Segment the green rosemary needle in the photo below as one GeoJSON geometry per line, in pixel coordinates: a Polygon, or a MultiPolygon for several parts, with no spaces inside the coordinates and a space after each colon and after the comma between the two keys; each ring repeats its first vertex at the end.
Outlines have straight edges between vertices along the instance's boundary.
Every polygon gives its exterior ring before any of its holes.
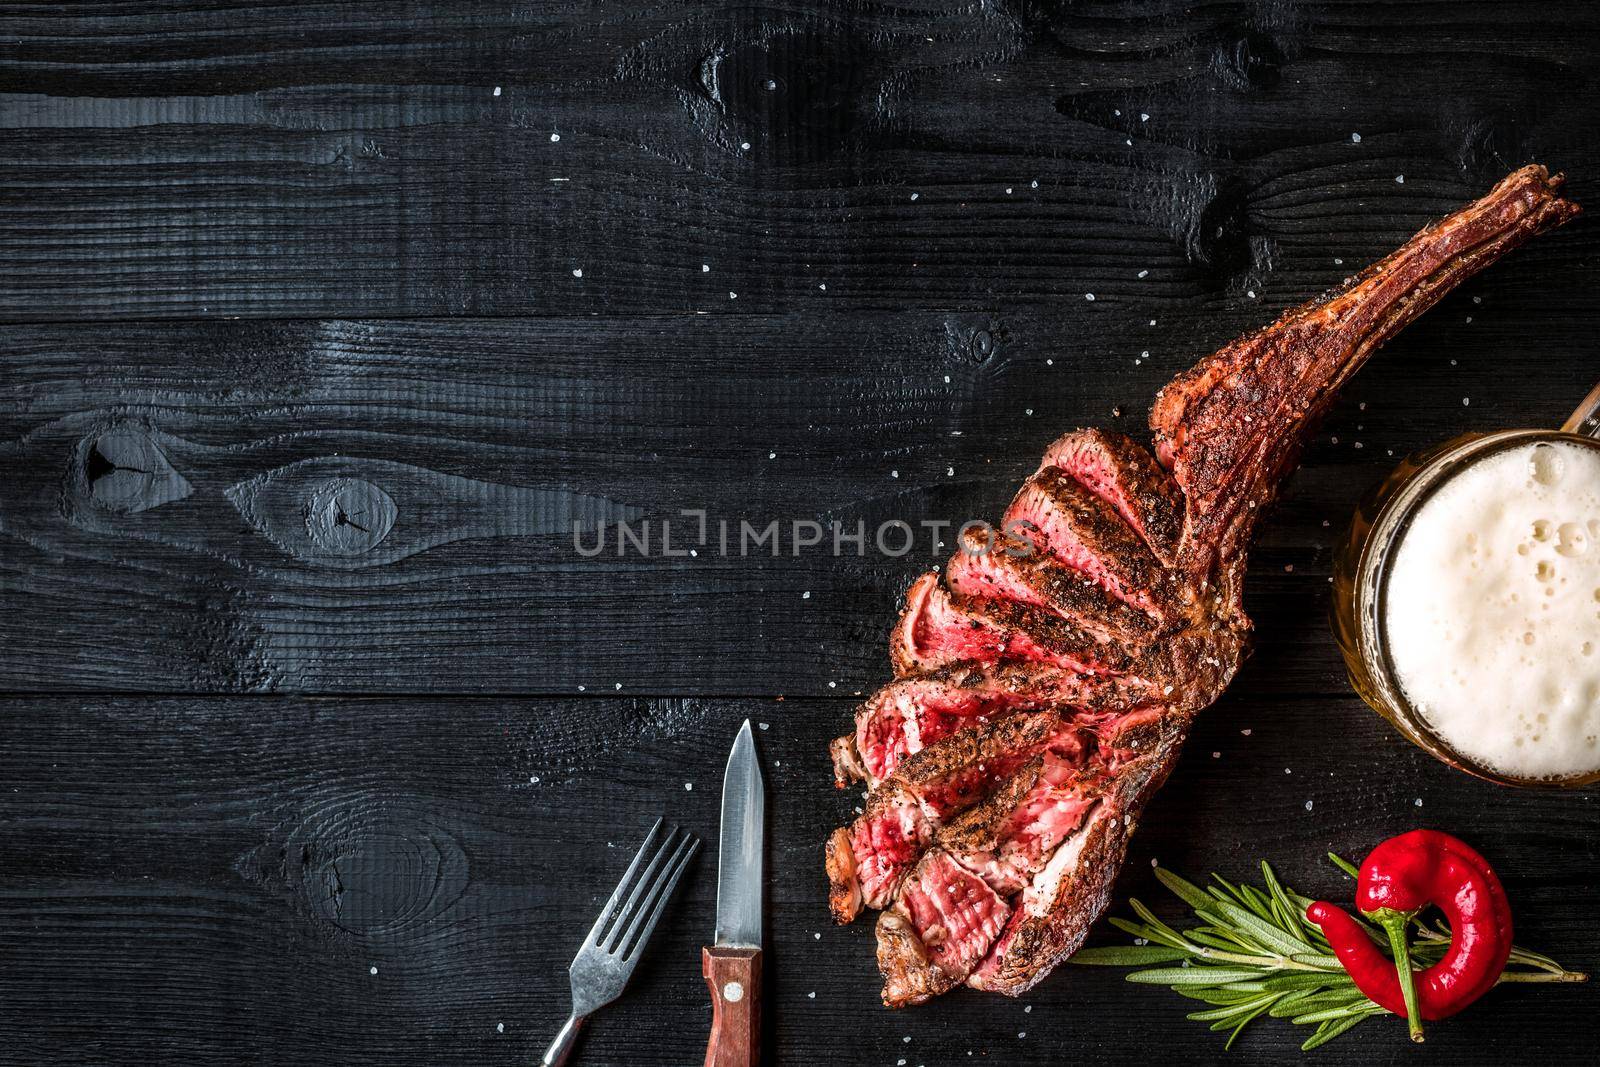
{"type": "MultiPolygon", "coordinates": [[[[1137,967],[1126,979],[1139,984],[1165,985],[1184,996],[1212,1006],[1186,1016],[1228,1034],[1226,1049],[1250,1023],[1265,1016],[1315,1028],[1301,1048],[1311,1050],[1343,1034],[1371,1016],[1388,1014],[1354,986],[1319,929],[1303,917],[1311,900],[1283,886],[1267,862],[1261,862],[1263,885],[1233,884],[1214,874],[1213,884],[1202,888],[1161,867],[1154,872],[1163,885],[1189,906],[1199,924],[1180,931],[1162,921],[1138,899],[1128,901],[1138,921],[1115,917],[1109,922],[1136,938],[1134,945],[1085,948],[1070,959],[1077,964],[1137,967]]],[[[1500,983],[1585,982],[1587,974],[1567,970],[1549,958],[1516,946],[1500,983]]],[[[1415,967],[1426,968],[1441,959],[1451,940],[1448,925],[1413,920],[1415,967]]],[[[1356,867],[1331,852],[1328,857],[1349,876],[1356,877],[1356,867]]],[[[1376,927],[1365,923],[1376,944],[1387,946],[1387,937],[1376,927]]]]}

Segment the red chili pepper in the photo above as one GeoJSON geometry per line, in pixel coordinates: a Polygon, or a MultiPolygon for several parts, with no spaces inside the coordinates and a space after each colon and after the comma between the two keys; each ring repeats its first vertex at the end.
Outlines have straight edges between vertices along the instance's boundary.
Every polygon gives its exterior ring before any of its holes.
{"type": "Polygon", "coordinates": [[[1386,840],[1370,853],[1360,868],[1356,894],[1357,908],[1387,931],[1395,960],[1386,957],[1361,925],[1341,908],[1321,900],[1308,906],[1307,919],[1318,924],[1357,987],[1370,999],[1392,1013],[1406,1015],[1412,1040],[1422,1041],[1421,1018],[1440,1019],[1456,1013],[1493,987],[1503,972],[1513,944],[1510,906],[1498,877],[1480,854],[1453,836],[1434,831],[1417,830],[1386,840]],[[1412,917],[1431,904],[1444,911],[1453,936],[1448,951],[1435,965],[1413,975],[1407,935],[1412,917]]]}

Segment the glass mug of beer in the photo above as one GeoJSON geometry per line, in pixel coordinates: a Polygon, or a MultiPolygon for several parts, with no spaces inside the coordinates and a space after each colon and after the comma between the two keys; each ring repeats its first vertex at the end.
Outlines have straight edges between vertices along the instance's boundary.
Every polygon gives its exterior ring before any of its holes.
{"type": "Polygon", "coordinates": [[[1578,787],[1600,782],[1600,389],[1599,385],[1560,430],[1529,429],[1465,434],[1407,459],[1361,503],[1334,562],[1333,626],[1353,685],[1363,700],[1422,749],[1463,771],[1509,786],[1578,787]]]}

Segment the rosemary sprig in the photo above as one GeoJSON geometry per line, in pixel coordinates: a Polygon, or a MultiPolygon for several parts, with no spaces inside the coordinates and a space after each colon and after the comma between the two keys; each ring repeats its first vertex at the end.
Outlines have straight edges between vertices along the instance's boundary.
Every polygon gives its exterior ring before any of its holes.
{"type": "MultiPolygon", "coordinates": [[[[1247,1026],[1263,1016],[1288,1019],[1292,1024],[1316,1027],[1301,1047],[1310,1051],[1344,1033],[1371,1016],[1388,1013],[1355,988],[1318,927],[1303,918],[1311,900],[1285,887],[1265,861],[1261,862],[1263,885],[1233,884],[1214,874],[1212,884],[1202,888],[1161,867],[1155,873],[1163,885],[1189,906],[1199,924],[1180,931],[1164,922],[1136,898],[1128,902],[1138,921],[1114,917],[1109,922],[1136,938],[1134,945],[1087,948],[1071,958],[1077,964],[1140,967],[1125,977],[1129,982],[1168,986],[1176,993],[1212,1006],[1186,1017],[1210,1024],[1211,1031],[1228,1031],[1227,1049],[1247,1026]]],[[[1515,947],[1500,983],[1587,981],[1587,974],[1567,970],[1546,956],[1515,947]]],[[[1440,919],[1431,924],[1414,919],[1414,965],[1422,969],[1438,961],[1450,945],[1450,930],[1440,919]]],[[[1353,879],[1359,872],[1348,861],[1330,852],[1329,859],[1353,879]]],[[[1386,948],[1389,939],[1377,926],[1362,922],[1375,943],[1386,948]]]]}

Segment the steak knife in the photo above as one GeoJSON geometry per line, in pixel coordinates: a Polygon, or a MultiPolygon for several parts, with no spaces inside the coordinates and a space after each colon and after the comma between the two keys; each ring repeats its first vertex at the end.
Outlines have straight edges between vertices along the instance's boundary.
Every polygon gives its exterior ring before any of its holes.
{"type": "Polygon", "coordinates": [[[702,969],[712,997],[713,1016],[704,1067],[752,1067],[759,1062],[760,1028],[764,788],[750,723],[747,719],[738,733],[726,765],[722,799],[714,944],[703,949],[702,969]]]}

